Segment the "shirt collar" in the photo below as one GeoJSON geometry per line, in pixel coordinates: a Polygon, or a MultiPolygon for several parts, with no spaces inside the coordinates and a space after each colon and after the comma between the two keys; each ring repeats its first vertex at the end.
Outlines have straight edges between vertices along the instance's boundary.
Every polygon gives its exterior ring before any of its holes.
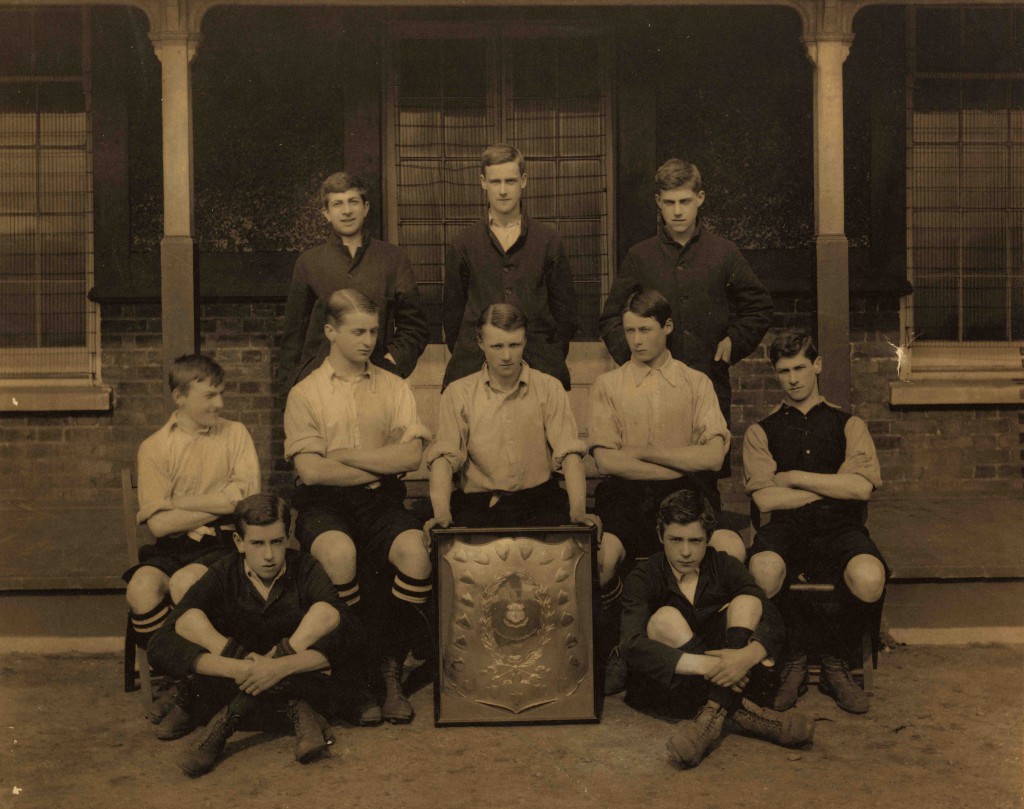
{"type": "Polygon", "coordinates": [[[524,387],[529,388],[531,370],[525,359],[522,363],[521,371],[516,388],[509,392],[501,391],[492,386],[488,368],[486,362],[481,366],[481,374],[484,386],[490,391],[498,395],[507,396],[524,387]]]}
{"type": "MultiPolygon", "coordinates": [[[[837,406],[828,401],[819,393],[818,401],[803,415],[810,415],[810,413],[822,406],[838,409],[837,406]]],[[[801,413],[800,409],[788,404],[784,400],[771,412],[786,411],[791,410],[798,413],[801,413]]]]}
{"type": "Polygon", "coordinates": [[[220,425],[220,418],[218,415],[216,424],[209,427],[199,427],[193,433],[186,429],[179,421],[179,413],[176,409],[171,415],[167,425],[168,432],[179,430],[188,435],[208,435],[215,431],[220,425]]]}
{"type": "Polygon", "coordinates": [[[336,373],[328,358],[324,360],[319,369],[329,383],[333,384],[337,382],[345,384],[353,384],[364,379],[369,379],[372,386],[378,369],[371,363],[367,361],[365,370],[353,380],[348,380],[336,373]]]}
{"type": "Polygon", "coordinates": [[[703,220],[698,216],[697,222],[694,231],[692,235],[685,245],[680,245],[672,236],[665,225],[661,222],[659,216],[659,234],[662,242],[670,245],[680,250],[685,249],[699,240],[701,234],[703,230],[703,220]]]}
{"type": "Polygon", "coordinates": [[[364,224],[364,227],[361,236],[361,244],[354,254],[350,251],[347,245],[345,245],[340,235],[332,228],[328,238],[338,247],[342,249],[354,260],[362,255],[366,250],[373,239],[364,224]]]}
{"type": "Polygon", "coordinates": [[[677,385],[677,376],[671,356],[667,351],[662,362],[659,366],[653,368],[645,363],[635,360],[632,358],[628,361],[627,366],[630,370],[632,380],[635,386],[639,387],[646,378],[653,372],[658,372],[668,383],[674,387],[677,385]]]}
{"type": "Polygon", "coordinates": [[[285,561],[280,572],[269,585],[264,584],[260,577],[250,567],[243,556],[243,568],[247,578],[265,600],[267,600],[274,587],[286,573],[288,568],[287,559],[285,561]]]}
{"type": "Polygon", "coordinates": [[[522,227],[523,221],[523,217],[521,213],[518,219],[506,225],[499,224],[495,219],[492,211],[488,209],[487,219],[489,227],[494,228],[509,230],[515,227],[522,227]]]}

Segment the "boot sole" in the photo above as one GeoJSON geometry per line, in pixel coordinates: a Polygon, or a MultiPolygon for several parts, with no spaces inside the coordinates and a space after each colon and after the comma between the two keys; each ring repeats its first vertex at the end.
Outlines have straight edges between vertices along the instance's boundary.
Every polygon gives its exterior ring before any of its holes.
{"type": "Polygon", "coordinates": [[[316,747],[295,756],[296,761],[302,764],[310,763],[326,754],[328,749],[328,744],[325,739],[325,743],[321,746],[316,747]]]}
{"type": "Polygon", "coordinates": [[[410,716],[406,717],[406,716],[397,717],[393,716],[384,716],[382,719],[390,724],[410,724],[414,717],[410,716]]]}

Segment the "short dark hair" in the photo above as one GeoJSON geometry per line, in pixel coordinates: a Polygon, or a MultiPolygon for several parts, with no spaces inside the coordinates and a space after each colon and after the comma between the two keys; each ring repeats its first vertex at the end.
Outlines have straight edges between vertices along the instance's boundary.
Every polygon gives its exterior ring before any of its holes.
{"type": "Polygon", "coordinates": [[[337,327],[343,322],[346,315],[352,312],[359,311],[371,314],[378,314],[379,310],[377,304],[360,291],[348,288],[334,291],[328,299],[326,306],[326,318],[331,325],[337,327]]]}
{"type": "Polygon", "coordinates": [[[192,383],[200,381],[208,381],[210,385],[216,387],[224,384],[224,370],[219,364],[207,355],[197,353],[195,354],[183,355],[175,359],[171,367],[168,378],[170,390],[173,392],[177,391],[185,395],[189,393],[192,383]]]}
{"type": "Polygon", "coordinates": [[[656,289],[650,288],[648,289],[639,289],[631,294],[627,299],[621,313],[623,316],[627,311],[644,318],[651,317],[656,319],[663,328],[671,317],[671,303],[656,289]]]}
{"type": "Polygon", "coordinates": [[[491,325],[504,331],[513,331],[527,328],[527,319],[523,312],[514,305],[505,303],[497,303],[490,305],[483,310],[477,320],[476,329],[478,338],[482,337],[482,330],[485,325],[491,325]]]}
{"type": "Polygon", "coordinates": [[[322,207],[326,208],[329,194],[334,193],[342,193],[354,189],[358,192],[363,201],[367,202],[367,185],[357,176],[342,172],[336,172],[325,179],[321,185],[320,194],[322,207]]]}
{"type": "Polygon", "coordinates": [[[255,494],[247,497],[237,503],[234,512],[235,531],[244,538],[246,526],[267,526],[279,521],[283,523],[287,535],[291,526],[291,510],[286,501],[278,496],[267,494],[255,494]]]}
{"type": "Polygon", "coordinates": [[[769,348],[769,358],[773,367],[780,358],[795,357],[802,353],[811,363],[819,356],[817,347],[814,339],[808,332],[797,330],[787,330],[778,334],[771,342],[769,348]]]}
{"type": "Polygon", "coordinates": [[[688,161],[677,158],[670,158],[657,169],[655,176],[655,184],[657,192],[667,191],[686,186],[690,186],[694,193],[700,193],[702,189],[702,177],[698,168],[688,161]]]}
{"type": "Polygon", "coordinates": [[[663,537],[666,526],[673,524],[686,525],[697,521],[704,531],[706,538],[710,536],[715,524],[714,510],[705,496],[694,486],[689,484],[662,499],[657,516],[657,531],[659,538],[663,537]]]}
{"type": "Polygon", "coordinates": [[[499,143],[487,147],[481,155],[480,170],[482,175],[485,174],[486,167],[513,162],[517,164],[520,176],[525,175],[525,159],[521,151],[510,144],[499,143]]]}

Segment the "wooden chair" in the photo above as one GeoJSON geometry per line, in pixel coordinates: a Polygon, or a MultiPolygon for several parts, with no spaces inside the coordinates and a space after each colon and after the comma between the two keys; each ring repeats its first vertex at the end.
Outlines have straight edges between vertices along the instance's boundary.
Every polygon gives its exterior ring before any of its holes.
{"type": "MultiPolygon", "coordinates": [[[[122,473],[123,525],[125,534],[127,561],[130,568],[138,563],[138,549],[142,545],[155,543],[155,539],[147,527],[137,523],[137,478],[132,468],[123,468],[122,473]]],[[[137,690],[140,686],[148,702],[152,701],[153,697],[151,672],[145,649],[134,644],[130,614],[127,616],[124,651],[124,691],[129,692],[137,690]]]]}

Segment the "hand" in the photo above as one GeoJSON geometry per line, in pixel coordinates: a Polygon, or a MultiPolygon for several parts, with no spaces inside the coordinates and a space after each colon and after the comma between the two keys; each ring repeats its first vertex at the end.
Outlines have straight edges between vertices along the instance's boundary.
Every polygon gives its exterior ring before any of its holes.
{"type": "Polygon", "coordinates": [[[247,677],[238,683],[240,690],[254,697],[271,689],[287,675],[287,658],[273,658],[266,655],[250,654],[252,667],[247,677]]]}
{"type": "Polygon", "coordinates": [[[596,548],[600,550],[603,531],[602,521],[598,515],[589,513],[582,514],[570,514],[570,519],[573,524],[582,525],[588,525],[596,528],[596,548]]]}
{"type": "Polygon", "coordinates": [[[728,364],[731,360],[732,342],[730,337],[726,336],[717,345],[714,361],[720,361],[728,364]]]}
{"type": "Polygon", "coordinates": [[[720,649],[705,652],[706,656],[715,658],[714,664],[704,675],[705,679],[718,686],[731,687],[738,685],[746,676],[752,664],[749,655],[745,649],[720,649]]]}
{"type": "Polygon", "coordinates": [[[424,524],[423,531],[425,535],[429,539],[434,528],[438,528],[442,529],[451,527],[453,524],[453,519],[450,512],[445,512],[431,518],[424,524]]]}

